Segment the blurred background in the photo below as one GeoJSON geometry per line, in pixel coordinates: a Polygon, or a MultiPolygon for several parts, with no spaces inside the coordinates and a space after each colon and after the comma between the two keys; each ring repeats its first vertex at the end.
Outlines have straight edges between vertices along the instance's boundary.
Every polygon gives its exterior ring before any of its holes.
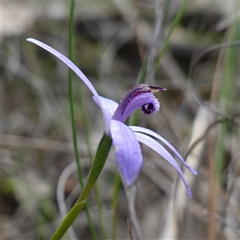
{"type": "MultiPolygon", "coordinates": [[[[161,103],[161,109],[157,114],[149,116],[138,113],[138,125],[147,127],[159,133],[177,148],[191,166],[198,170],[198,177],[183,171],[193,192],[193,198],[189,199],[183,184],[172,167],[152,151],[143,145],[144,165],[136,184],[137,191],[135,208],[143,239],[240,239],[240,211],[239,124],[240,103],[239,60],[239,27],[240,6],[238,1],[167,1],[162,2],[148,1],[116,1],[77,1],[75,5],[74,37],[74,61],[95,86],[100,95],[119,101],[130,88],[140,81],[150,85],[165,87],[167,91],[155,94],[161,103]]],[[[74,156],[68,90],[68,68],[57,59],[45,51],[26,41],[28,37],[36,38],[68,56],[68,24],[70,3],[62,1],[6,1],[1,3],[1,110],[1,235],[1,239],[49,239],[65,214],[76,200],[80,191],[74,156]]],[[[117,206],[114,212],[116,223],[112,219],[112,203],[114,188],[114,181],[117,170],[114,153],[111,152],[104,170],[98,182],[98,187],[103,212],[99,214],[96,196],[93,192],[89,199],[89,207],[98,239],[105,239],[101,224],[105,222],[107,238],[112,239],[115,231],[115,237],[119,239],[131,239],[131,228],[127,203],[123,187],[120,183],[117,206]]],[[[84,177],[88,175],[91,160],[103,133],[103,120],[98,107],[93,103],[91,93],[74,74],[74,90],[75,112],[80,159],[82,163],[84,177]]],[[[64,238],[92,239],[85,211],[83,211],[73,225],[74,233],[66,234],[64,238]]]]}

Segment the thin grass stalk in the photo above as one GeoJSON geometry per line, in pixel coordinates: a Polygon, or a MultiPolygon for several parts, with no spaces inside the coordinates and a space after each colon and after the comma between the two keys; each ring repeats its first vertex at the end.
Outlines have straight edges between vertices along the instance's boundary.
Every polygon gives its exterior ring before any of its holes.
{"type": "MultiPolygon", "coordinates": [[[[149,72],[148,71],[148,67],[149,61],[148,63],[149,57],[147,56],[145,56],[142,61],[142,65],[138,75],[138,77],[136,81],[135,85],[142,83],[144,83],[146,77],[149,72]]],[[[164,1],[163,5],[162,3],[163,13],[163,19],[160,20],[163,21],[164,21],[165,17],[166,17],[168,8],[170,1],[168,0],[166,1],[164,1]]],[[[158,56],[155,60],[155,62],[154,66],[151,66],[155,69],[152,71],[156,71],[157,67],[156,66],[156,59],[158,59],[158,56]]],[[[172,26],[170,30],[172,35],[173,30],[178,26],[176,25],[172,30],[172,26]]],[[[179,14],[178,13],[174,21],[175,23],[177,17],[178,18],[179,18],[179,14]]],[[[181,18],[177,21],[179,22],[181,19],[181,18]]],[[[155,31],[158,31],[156,28],[155,31]]],[[[165,46],[164,43],[163,46],[165,46]]],[[[163,55],[165,53],[164,51],[163,55]]],[[[182,7],[180,10],[181,11],[182,7]]],[[[150,50],[149,52],[151,52],[150,50]]],[[[170,39],[170,36],[169,37],[170,39]]],[[[161,55],[161,52],[160,53],[161,55]]],[[[160,62],[159,63],[160,65],[160,62]]]]}
{"type": "Polygon", "coordinates": [[[102,239],[106,240],[108,239],[107,234],[105,220],[103,214],[103,207],[101,195],[99,189],[97,185],[97,182],[94,188],[94,191],[96,198],[98,210],[98,212],[100,223],[100,227],[101,231],[102,239]]]}
{"type": "Polygon", "coordinates": [[[172,34],[176,28],[179,24],[184,14],[189,1],[190,0],[185,0],[177,14],[173,22],[165,40],[163,43],[163,46],[158,57],[157,58],[154,68],[155,72],[157,70],[160,64],[162,58],[168,48],[172,34]]]}
{"type": "MultiPolygon", "coordinates": [[[[167,50],[169,45],[172,34],[176,28],[179,24],[185,12],[189,0],[185,0],[177,14],[169,31],[166,38],[163,43],[162,47],[159,54],[156,58],[154,64],[153,70],[155,73],[160,64],[161,60],[163,56],[167,50]]],[[[138,76],[137,83],[143,83],[145,80],[147,73],[149,74],[148,71],[148,64],[147,57],[145,56],[140,72],[138,76]]],[[[130,125],[136,125],[139,119],[140,113],[140,111],[137,111],[131,116],[129,121],[130,125]]]]}
{"type": "MultiPolygon", "coordinates": [[[[163,46],[157,58],[156,59],[154,66],[154,70],[155,72],[158,68],[160,64],[162,58],[168,48],[170,41],[171,36],[174,31],[179,24],[185,12],[189,0],[185,0],[177,14],[169,31],[166,38],[163,43],[163,46]]],[[[142,66],[137,79],[136,84],[143,83],[145,78],[146,78],[147,72],[147,58],[146,55],[143,61],[142,66]]]]}
{"type": "MultiPolygon", "coordinates": [[[[73,87],[73,83],[72,70],[69,69],[68,74],[68,84],[69,96],[70,110],[71,122],[73,138],[74,149],[75,159],[76,157],[77,168],[80,186],[83,187],[83,177],[82,168],[80,162],[79,152],[78,147],[77,132],[75,122],[75,115],[73,87]]],[[[74,22],[74,12],[75,0],[72,0],[70,6],[69,26],[69,35],[68,56],[71,61],[73,58],[74,34],[73,26],[74,22]]]]}
{"type": "MultiPolygon", "coordinates": [[[[93,159],[93,154],[91,146],[90,134],[89,127],[89,121],[87,116],[86,106],[84,100],[84,95],[82,89],[82,84],[79,80],[78,84],[79,96],[79,104],[80,112],[84,127],[84,133],[86,141],[87,149],[89,158],[91,163],[92,163],[93,159]]],[[[107,239],[106,226],[103,216],[103,208],[101,195],[98,188],[98,184],[96,183],[94,188],[94,192],[96,199],[99,217],[100,221],[100,225],[102,236],[103,239],[107,239]]]]}
{"type": "MultiPolygon", "coordinates": [[[[80,157],[78,147],[77,132],[75,122],[75,113],[74,102],[73,89],[72,70],[69,69],[68,73],[69,97],[70,109],[71,121],[73,138],[74,150],[77,167],[79,182],[82,189],[83,189],[84,185],[83,180],[83,175],[82,168],[80,162],[80,157]]],[[[75,0],[72,0],[70,5],[69,26],[69,40],[68,51],[69,59],[73,61],[73,57],[74,37],[74,18],[75,0]]],[[[97,239],[97,236],[95,228],[94,228],[89,209],[88,204],[86,204],[85,207],[89,226],[93,239],[97,239]]]]}
{"type": "MultiPolygon", "coordinates": [[[[83,122],[84,128],[84,133],[86,137],[87,150],[88,152],[89,158],[92,164],[93,159],[93,155],[91,147],[90,134],[88,121],[86,111],[87,113],[83,97],[81,82],[79,82],[79,90],[80,102],[79,107],[80,105],[80,111],[83,122]]],[[[94,192],[96,199],[100,221],[100,225],[102,236],[103,239],[107,239],[106,225],[103,216],[103,207],[101,195],[98,187],[98,183],[96,183],[94,187],[94,192]]]]}
{"type": "MultiPolygon", "coordinates": [[[[78,82],[79,98],[79,104],[80,114],[83,122],[84,128],[84,133],[86,141],[87,149],[89,158],[91,163],[92,163],[93,159],[93,154],[91,146],[90,134],[89,127],[89,123],[87,115],[86,106],[84,100],[84,95],[82,89],[82,85],[80,81],[78,82]]],[[[100,226],[103,239],[107,239],[106,229],[106,225],[103,217],[102,216],[103,211],[102,200],[101,195],[98,189],[98,185],[97,182],[94,188],[94,193],[96,198],[99,216],[99,217],[101,221],[100,226]]]]}
{"type": "Polygon", "coordinates": [[[164,17],[163,15],[164,19],[167,15],[170,8],[170,2],[172,1],[168,0],[164,0],[166,1],[163,1],[163,11],[164,17]]]}
{"type": "MultiPolygon", "coordinates": [[[[214,133],[209,131],[207,143],[208,157],[208,187],[209,191],[208,198],[208,210],[211,214],[211,212],[215,212],[216,206],[216,178],[214,174],[215,173],[215,169],[214,158],[213,159],[215,148],[215,143],[216,137],[214,133]]],[[[224,54],[225,50],[221,48],[218,58],[217,62],[216,69],[213,81],[211,95],[211,105],[216,105],[216,104],[218,100],[221,82],[222,69],[223,65],[224,54]]],[[[215,239],[215,222],[216,224],[215,218],[211,215],[209,215],[208,220],[208,238],[211,239],[215,239]]],[[[212,112],[210,121],[212,125],[216,120],[217,116],[213,113],[212,112]]]]}
{"type": "MultiPolygon", "coordinates": [[[[226,50],[225,54],[223,70],[223,76],[219,98],[220,107],[222,111],[228,114],[231,113],[232,107],[236,99],[236,94],[234,94],[235,84],[235,79],[237,79],[238,68],[239,64],[238,57],[238,52],[235,48],[230,48],[226,50]]],[[[215,168],[214,176],[216,180],[214,183],[215,184],[214,189],[218,189],[221,185],[222,174],[224,169],[224,165],[226,164],[225,153],[225,140],[228,133],[229,127],[229,123],[225,123],[220,126],[215,151],[214,158],[215,168]]],[[[230,28],[228,33],[230,41],[234,41],[239,39],[239,21],[230,28]]],[[[209,238],[215,238],[215,226],[214,222],[216,222],[212,216],[212,223],[209,228],[208,235],[209,238]]],[[[215,201],[217,201],[217,196],[218,192],[216,190],[216,195],[214,198],[215,201]]],[[[214,214],[217,209],[212,209],[214,214]]],[[[216,206],[217,202],[213,205],[216,206]]]]}
{"type": "MultiPolygon", "coordinates": [[[[238,51],[233,48],[229,48],[226,52],[223,73],[223,81],[221,86],[220,97],[219,102],[220,100],[220,105],[222,110],[227,113],[231,113],[235,101],[236,95],[234,92],[236,85],[235,79],[238,79],[238,70],[239,66],[238,51]]],[[[222,177],[222,173],[224,166],[224,140],[227,133],[228,128],[229,124],[225,123],[225,124],[221,125],[220,135],[218,138],[216,153],[217,158],[216,159],[216,176],[218,183],[222,177]]],[[[239,22],[238,22],[232,26],[229,31],[229,35],[230,41],[239,40],[239,22]]]]}
{"type": "Polygon", "coordinates": [[[89,122],[88,120],[86,106],[84,100],[84,96],[82,88],[82,84],[81,81],[78,81],[79,99],[79,103],[78,101],[80,112],[80,113],[84,128],[84,134],[86,141],[88,156],[91,162],[92,162],[93,158],[93,154],[91,146],[90,134],[89,127],[89,122]]]}
{"type": "MultiPolygon", "coordinates": [[[[160,64],[161,60],[163,56],[167,50],[169,45],[172,34],[176,28],[179,24],[181,20],[184,15],[189,0],[185,0],[177,14],[165,39],[163,43],[163,45],[159,54],[156,59],[154,66],[154,70],[155,72],[158,68],[160,64]]],[[[143,83],[145,78],[146,78],[147,73],[147,69],[148,61],[147,57],[145,56],[137,79],[136,84],[143,83]]],[[[164,12],[165,12],[166,6],[165,4],[164,8],[164,12]]]]}
{"type": "Polygon", "coordinates": [[[155,80],[154,73],[153,69],[155,60],[158,52],[161,46],[162,25],[163,21],[163,3],[158,1],[156,1],[155,6],[155,18],[153,31],[152,36],[151,46],[149,50],[148,60],[147,69],[147,77],[146,82],[150,85],[155,85],[155,80]]]}
{"type": "Polygon", "coordinates": [[[121,178],[119,174],[117,173],[115,177],[114,184],[112,199],[112,203],[111,207],[112,211],[112,239],[115,240],[117,239],[117,211],[118,199],[120,187],[121,182],[121,178]]]}

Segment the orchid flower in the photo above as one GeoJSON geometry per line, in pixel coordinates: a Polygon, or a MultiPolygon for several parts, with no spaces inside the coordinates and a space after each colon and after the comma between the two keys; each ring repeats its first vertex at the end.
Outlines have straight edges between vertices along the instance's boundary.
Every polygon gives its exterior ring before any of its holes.
{"type": "Polygon", "coordinates": [[[160,90],[165,90],[165,88],[149,86],[145,84],[141,84],[134,87],[128,91],[119,104],[112,100],[99,96],[96,90],[88,79],[78,67],[73,62],[53,48],[37,40],[28,37],[27,41],[31,42],[46,50],[55,56],[63,62],[79,76],[79,77],[86,85],[92,93],[94,102],[99,106],[102,112],[105,127],[104,129],[106,134],[111,137],[115,150],[118,167],[122,177],[126,185],[129,186],[135,181],[143,164],[143,158],[139,142],[145,144],[161,156],[176,169],[186,187],[189,197],[193,197],[191,191],[184,177],[182,170],[174,158],[159,142],[160,141],[166,145],[171,151],[174,156],[178,158],[187,169],[192,173],[196,175],[197,171],[191,168],[184,160],[175,148],[165,139],[155,132],[145,128],[137,126],[128,126],[124,124],[126,120],[133,112],[139,108],[141,108],[143,113],[148,114],[156,113],[160,108],[160,104],[154,94],[160,90]]]}

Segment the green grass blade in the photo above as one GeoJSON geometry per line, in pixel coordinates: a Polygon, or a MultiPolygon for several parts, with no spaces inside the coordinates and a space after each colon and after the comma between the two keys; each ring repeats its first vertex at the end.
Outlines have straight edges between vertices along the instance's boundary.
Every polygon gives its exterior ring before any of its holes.
{"type": "MultiPolygon", "coordinates": [[[[238,76],[239,62],[239,51],[236,51],[236,48],[230,48],[226,50],[225,55],[224,65],[223,72],[223,76],[219,98],[220,108],[225,112],[230,114],[232,110],[235,103],[239,101],[238,96],[236,89],[236,80],[240,77],[238,76]]],[[[215,155],[216,171],[216,177],[218,182],[220,181],[225,163],[226,165],[224,150],[225,152],[224,142],[229,129],[229,123],[223,123],[220,128],[220,133],[218,137],[215,155]]],[[[239,21],[233,25],[229,30],[229,41],[235,41],[239,40],[239,21]]]]}
{"type": "MultiPolygon", "coordinates": [[[[70,107],[71,121],[73,138],[74,150],[77,166],[79,181],[81,187],[82,189],[84,185],[83,182],[83,177],[82,168],[80,162],[79,152],[78,148],[77,133],[75,122],[75,115],[73,87],[72,71],[69,69],[68,75],[69,91],[69,99],[70,107]]],[[[74,37],[74,18],[75,0],[72,0],[70,5],[69,26],[69,43],[68,50],[69,60],[73,60],[74,37]]],[[[94,228],[89,209],[88,204],[86,204],[86,212],[88,220],[89,226],[93,239],[97,239],[97,236],[95,228],[94,228]]]]}

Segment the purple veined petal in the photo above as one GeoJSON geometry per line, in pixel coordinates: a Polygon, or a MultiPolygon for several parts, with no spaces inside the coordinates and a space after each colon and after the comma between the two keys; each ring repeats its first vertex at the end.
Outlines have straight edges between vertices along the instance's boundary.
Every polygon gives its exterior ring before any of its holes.
{"type": "MultiPolygon", "coordinates": [[[[141,84],[134,87],[128,91],[121,101],[113,116],[113,119],[123,122],[136,110],[139,108],[142,108],[142,110],[145,114],[149,114],[156,113],[160,108],[160,104],[158,100],[154,95],[153,92],[156,92],[157,87],[154,88],[150,86],[143,84],[141,84]]],[[[159,88],[160,91],[164,88],[159,88]]]]}
{"type": "Polygon", "coordinates": [[[130,126],[131,129],[135,132],[139,132],[144,133],[156,138],[161,141],[172,151],[174,155],[178,157],[179,159],[188,170],[195,175],[196,175],[199,173],[185,162],[185,161],[176,149],[164,138],[155,132],[145,128],[137,126],[130,126]]]}
{"type": "MultiPolygon", "coordinates": [[[[111,119],[114,113],[118,106],[118,103],[110,99],[102,97],[103,96],[100,96],[100,100],[102,104],[103,109],[104,108],[106,120],[106,125],[109,126],[110,122],[111,119]]],[[[95,96],[93,96],[93,99],[96,104],[100,107],[98,101],[97,101],[95,96]]]]}
{"type": "Polygon", "coordinates": [[[97,99],[95,100],[99,102],[98,106],[99,105],[103,113],[104,117],[105,125],[105,130],[106,128],[106,118],[104,109],[100,101],[100,98],[96,90],[92,84],[79,68],[70,60],[62,54],[56,50],[40,41],[37,40],[32,38],[28,38],[27,41],[28,41],[35,44],[44,49],[52,54],[68,66],[71,70],[75,72],[79,77],[86,85],[95,97],[97,99]]]}
{"type": "Polygon", "coordinates": [[[116,120],[111,120],[110,123],[110,131],[113,142],[114,148],[115,146],[115,151],[117,162],[119,169],[120,172],[127,186],[131,185],[134,182],[138,175],[143,163],[142,155],[140,145],[133,131],[127,126],[121,122],[116,120]]]}
{"type": "Polygon", "coordinates": [[[135,132],[135,134],[138,140],[139,141],[149,147],[160,155],[175,168],[178,172],[187,190],[189,197],[192,198],[192,194],[190,188],[187,183],[184,177],[183,173],[181,169],[176,161],[166,149],[160,144],[157,141],[150,137],[141,133],[135,132]]]}

